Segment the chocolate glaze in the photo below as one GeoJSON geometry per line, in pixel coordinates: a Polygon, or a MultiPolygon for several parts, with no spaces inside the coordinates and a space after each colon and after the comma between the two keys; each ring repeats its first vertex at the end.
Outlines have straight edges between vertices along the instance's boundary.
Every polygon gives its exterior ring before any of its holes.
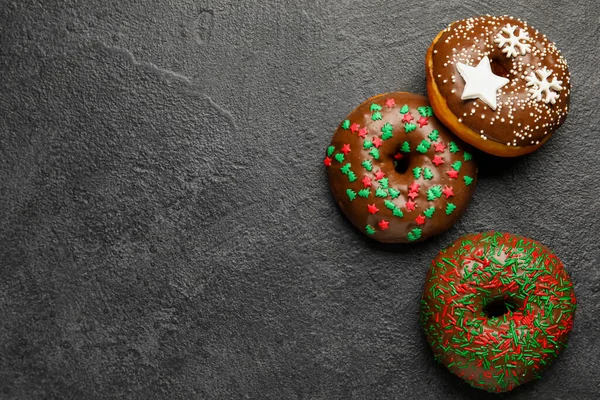
{"type": "MultiPolygon", "coordinates": [[[[477,168],[469,153],[469,147],[447,131],[435,116],[423,117],[418,109],[430,105],[425,97],[409,93],[396,92],[373,97],[354,110],[335,132],[331,144],[335,150],[325,159],[325,165],[332,163],[328,168],[330,186],[333,196],[343,212],[357,228],[378,241],[397,243],[423,240],[444,231],[453,225],[468,205],[476,185],[477,168]],[[368,149],[364,148],[365,139],[360,137],[361,133],[370,141],[383,138],[382,128],[389,123],[393,128],[393,137],[381,141],[378,161],[370,153],[375,146],[368,149]],[[433,200],[428,200],[428,189],[435,186],[452,188],[453,194],[447,199],[445,193],[433,200]],[[407,133],[404,119],[408,118],[400,111],[406,105],[417,129],[407,133]],[[382,189],[383,185],[375,179],[379,170],[387,178],[389,188],[400,192],[394,199],[389,190],[382,189]],[[395,170],[394,157],[401,153],[407,164],[406,172],[400,173],[395,170]],[[357,194],[366,187],[362,180],[366,178],[372,182],[367,199],[357,194]],[[415,183],[419,185],[418,196],[413,200],[409,200],[410,186],[415,183]],[[349,163],[356,178],[353,182],[341,169],[349,163]],[[453,165],[458,160],[461,164],[454,180],[446,172],[454,170],[453,165]],[[341,163],[337,160],[345,145],[349,145],[349,150],[341,163]],[[424,141],[431,146],[423,153],[416,150],[424,141]],[[410,153],[400,152],[403,142],[408,142],[410,153]],[[366,160],[372,161],[372,168],[369,172],[362,164],[366,160]],[[375,196],[378,187],[385,192],[385,198],[375,196]],[[430,218],[423,213],[433,206],[435,210],[430,218]],[[436,155],[444,162],[437,167],[433,162],[436,155]],[[429,168],[433,176],[426,180],[424,168],[429,168]],[[408,210],[407,205],[408,200],[415,203],[415,210],[408,210]],[[414,177],[416,167],[423,168],[419,178],[414,177]],[[435,129],[440,137],[433,140],[429,137],[435,129]],[[373,214],[369,212],[369,205],[374,205],[378,211],[373,214]],[[434,144],[443,144],[443,151],[436,151],[434,144]],[[422,126],[417,122],[422,116],[428,124],[422,126]],[[447,214],[448,203],[453,204],[456,208],[447,214]],[[402,217],[395,216],[392,207],[401,211],[402,217]],[[389,229],[382,229],[381,221],[389,223],[389,229]],[[381,119],[374,121],[374,114],[381,112],[381,119]],[[356,194],[353,200],[349,197],[348,189],[356,194]],[[454,142],[457,147],[450,151],[450,142],[454,142]]],[[[427,113],[426,108],[420,110],[427,113]]]]}
{"type": "Polygon", "coordinates": [[[481,137],[481,140],[491,140],[507,146],[534,147],[539,145],[565,121],[568,112],[570,99],[570,74],[565,60],[553,43],[535,29],[519,19],[507,16],[498,17],[485,16],[456,21],[444,30],[433,45],[432,77],[447,106],[459,121],[481,137]],[[497,75],[507,78],[511,81],[497,92],[498,108],[494,111],[479,99],[463,100],[461,98],[465,83],[455,65],[460,62],[475,67],[484,56],[488,56],[491,62],[492,71],[497,75]],[[555,77],[562,82],[563,89],[556,92],[558,96],[555,104],[539,101],[532,98],[525,77],[545,67],[553,73],[548,79],[555,77]],[[493,41],[499,33],[507,35],[500,30],[508,24],[518,27],[514,34],[524,31],[530,38],[520,40],[530,45],[531,52],[510,57],[503,53],[503,47],[493,41]]]}
{"type": "Polygon", "coordinates": [[[506,233],[488,232],[461,237],[433,260],[427,277],[421,305],[421,322],[436,359],[473,386],[495,392],[506,391],[540,376],[541,371],[565,348],[573,322],[576,302],[571,281],[561,262],[548,248],[533,240],[506,233]],[[489,316],[485,306],[498,299],[506,299],[515,306],[503,316],[489,316]]]}

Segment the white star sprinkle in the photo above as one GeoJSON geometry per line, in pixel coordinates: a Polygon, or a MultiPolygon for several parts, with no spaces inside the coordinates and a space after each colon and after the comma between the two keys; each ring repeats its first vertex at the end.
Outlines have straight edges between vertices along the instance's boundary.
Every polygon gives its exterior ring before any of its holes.
{"type": "Polygon", "coordinates": [[[497,90],[509,83],[509,79],[496,75],[492,72],[489,58],[485,55],[476,67],[469,66],[460,62],[456,64],[457,69],[461,76],[465,81],[465,86],[460,99],[464,100],[479,98],[493,110],[496,110],[497,104],[496,94],[497,90]]]}

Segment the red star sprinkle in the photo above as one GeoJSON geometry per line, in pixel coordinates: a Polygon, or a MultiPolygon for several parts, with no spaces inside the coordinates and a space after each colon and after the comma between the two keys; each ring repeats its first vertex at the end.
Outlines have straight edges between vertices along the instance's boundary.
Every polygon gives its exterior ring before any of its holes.
{"type": "Polygon", "coordinates": [[[406,208],[408,211],[412,211],[415,210],[416,204],[416,203],[411,200],[410,199],[407,203],[406,201],[406,208]]]}
{"type": "Polygon", "coordinates": [[[402,122],[406,123],[410,123],[414,118],[410,113],[405,113],[402,119],[402,122]]]}
{"type": "Polygon", "coordinates": [[[391,108],[395,106],[395,104],[396,104],[394,99],[392,98],[390,98],[386,100],[386,103],[385,103],[388,108],[391,108]]]}
{"type": "Polygon", "coordinates": [[[361,128],[358,133],[358,136],[364,139],[365,139],[366,136],[368,132],[367,128],[361,128]]]}
{"type": "Polygon", "coordinates": [[[372,141],[374,146],[377,148],[379,148],[382,144],[382,140],[378,137],[374,136],[372,141]]]}
{"type": "Polygon", "coordinates": [[[371,187],[372,185],[371,179],[367,176],[364,176],[362,182],[364,186],[364,188],[371,187]]]}
{"type": "Polygon", "coordinates": [[[384,173],[380,170],[376,172],[375,177],[376,180],[380,180],[384,178],[385,174],[386,173],[384,173]]]}
{"type": "Polygon", "coordinates": [[[324,165],[327,167],[331,166],[332,162],[332,159],[328,157],[326,157],[324,161],[324,165]]]}
{"type": "Polygon", "coordinates": [[[449,170],[448,172],[447,170],[447,175],[452,179],[457,179],[458,177],[458,171],[453,170],[449,170]]]}
{"type": "Polygon", "coordinates": [[[354,133],[358,132],[360,128],[360,125],[356,123],[355,123],[350,126],[350,129],[353,134],[354,133]]]}
{"type": "Polygon", "coordinates": [[[437,167],[442,164],[444,164],[444,162],[442,158],[438,155],[435,155],[432,161],[436,166],[437,167]]]}
{"type": "Polygon", "coordinates": [[[446,147],[442,142],[434,144],[435,151],[438,152],[444,152],[444,151],[446,147]]]}
{"type": "Polygon", "coordinates": [[[346,155],[351,151],[350,146],[349,144],[344,144],[341,150],[340,151],[346,155]]]}
{"type": "Polygon", "coordinates": [[[428,125],[428,119],[426,117],[422,116],[421,116],[417,122],[419,126],[420,127],[422,128],[423,126],[428,125]]]}
{"type": "Polygon", "coordinates": [[[397,160],[401,160],[403,158],[403,154],[399,153],[397,153],[394,155],[394,159],[397,160]]]}
{"type": "Polygon", "coordinates": [[[385,221],[386,220],[381,220],[378,224],[381,230],[385,230],[389,228],[389,222],[385,221]]]}
{"type": "Polygon", "coordinates": [[[376,214],[379,210],[375,205],[376,204],[372,204],[367,206],[368,208],[368,212],[372,214],[376,214]]]}
{"type": "Polygon", "coordinates": [[[442,192],[446,197],[447,198],[454,196],[453,189],[452,187],[445,186],[442,192]]]}
{"type": "Polygon", "coordinates": [[[420,187],[420,185],[415,182],[413,182],[409,187],[409,191],[412,192],[418,192],[420,187]]]}
{"type": "Polygon", "coordinates": [[[415,220],[415,222],[418,224],[416,225],[421,225],[425,224],[425,217],[422,215],[418,215],[415,220]]]}
{"type": "Polygon", "coordinates": [[[413,200],[419,195],[418,192],[409,192],[408,197],[409,197],[413,200]]]}

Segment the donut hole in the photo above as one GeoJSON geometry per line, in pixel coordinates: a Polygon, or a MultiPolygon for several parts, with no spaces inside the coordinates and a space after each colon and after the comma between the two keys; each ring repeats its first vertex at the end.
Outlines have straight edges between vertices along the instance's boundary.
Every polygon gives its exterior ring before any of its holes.
{"type": "Polygon", "coordinates": [[[499,299],[494,299],[484,307],[483,311],[485,315],[489,318],[497,318],[502,316],[510,312],[514,311],[519,307],[516,303],[509,298],[505,299],[501,298],[499,299]]]}
{"type": "Polygon", "coordinates": [[[510,72],[504,64],[501,59],[495,58],[493,58],[490,63],[490,65],[492,72],[496,75],[506,78],[510,78],[510,72]]]}
{"type": "Polygon", "coordinates": [[[409,168],[409,157],[405,155],[402,155],[402,157],[394,160],[394,167],[396,172],[400,174],[403,174],[407,172],[409,168]]]}

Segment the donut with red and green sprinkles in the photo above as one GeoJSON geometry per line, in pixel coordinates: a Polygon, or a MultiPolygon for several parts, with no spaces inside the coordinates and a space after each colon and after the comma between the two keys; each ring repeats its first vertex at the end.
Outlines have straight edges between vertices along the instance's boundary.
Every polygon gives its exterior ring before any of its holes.
{"type": "Polygon", "coordinates": [[[370,237],[381,242],[394,243],[403,243],[420,241],[444,231],[453,225],[468,206],[476,185],[477,169],[469,147],[453,135],[438,121],[425,97],[411,93],[397,92],[375,96],[359,106],[341,123],[327,148],[323,163],[327,169],[332,194],[343,212],[357,228],[370,237]]]}
{"type": "Polygon", "coordinates": [[[507,233],[488,232],[463,236],[443,251],[432,261],[421,302],[421,323],[436,360],[474,387],[491,392],[509,391],[522,384],[540,377],[542,373],[567,345],[568,335],[572,328],[576,307],[576,300],[571,280],[562,263],[552,251],[537,241],[507,233]]]}

